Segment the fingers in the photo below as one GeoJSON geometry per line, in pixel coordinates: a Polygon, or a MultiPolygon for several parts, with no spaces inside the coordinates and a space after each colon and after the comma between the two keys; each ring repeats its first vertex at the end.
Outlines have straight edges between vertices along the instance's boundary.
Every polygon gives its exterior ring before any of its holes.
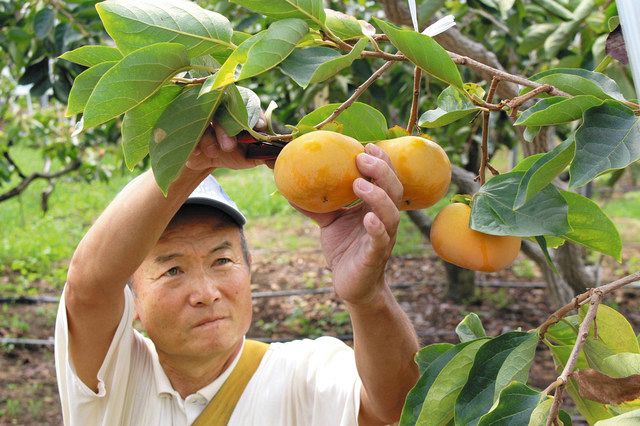
{"type": "Polygon", "coordinates": [[[364,216],[363,222],[365,229],[371,240],[371,248],[373,253],[388,255],[385,251],[389,250],[389,245],[391,238],[384,225],[378,217],[373,212],[369,212],[364,216]]]}
{"type": "Polygon", "coordinates": [[[358,178],[354,181],[353,188],[355,193],[368,207],[382,223],[386,231],[391,238],[395,237],[400,218],[400,214],[397,205],[382,188],[362,178],[358,178]]]}
{"type": "Polygon", "coordinates": [[[212,127],[215,133],[215,137],[217,141],[218,145],[223,151],[228,152],[232,151],[237,147],[237,142],[235,138],[228,135],[221,126],[217,123],[213,123],[212,127]]]}
{"type": "Polygon", "coordinates": [[[376,185],[384,190],[397,206],[402,201],[403,188],[394,170],[390,160],[386,153],[374,144],[369,144],[365,146],[365,153],[357,156],[357,164],[358,168],[364,177],[370,178],[376,185]]]}

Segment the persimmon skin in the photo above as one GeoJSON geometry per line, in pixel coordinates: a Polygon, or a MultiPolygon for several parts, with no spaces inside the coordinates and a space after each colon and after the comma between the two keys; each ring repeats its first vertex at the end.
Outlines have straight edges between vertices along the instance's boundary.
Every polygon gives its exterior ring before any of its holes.
{"type": "Polygon", "coordinates": [[[406,136],[380,141],[376,143],[389,157],[399,179],[404,189],[400,210],[413,210],[422,209],[433,205],[446,195],[451,179],[451,164],[445,151],[434,141],[419,136],[406,136]]]}
{"type": "Polygon", "coordinates": [[[485,234],[474,230],[469,227],[471,208],[465,203],[452,203],[441,210],[432,223],[430,235],[431,242],[436,254],[444,260],[455,265],[468,269],[485,272],[494,272],[504,269],[514,261],[520,251],[521,238],[512,236],[500,236],[485,234]]]}
{"type": "Polygon", "coordinates": [[[357,197],[353,191],[353,183],[355,179],[361,176],[356,164],[356,156],[364,151],[363,145],[354,138],[331,131],[318,130],[304,134],[288,143],[278,155],[274,168],[274,179],[279,192],[293,204],[307,211],[318,213],[324,213],[334,211],[355,201],[357,197]]]}

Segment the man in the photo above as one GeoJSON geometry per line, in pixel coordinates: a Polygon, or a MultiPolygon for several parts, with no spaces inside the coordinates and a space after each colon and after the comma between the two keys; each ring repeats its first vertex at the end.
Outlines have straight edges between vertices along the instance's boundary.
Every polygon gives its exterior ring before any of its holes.
{"type": "MultiPolygon", "coordinates": [[[[263,161],[246,159],[242,148],[217,125],[202,138],[165,198],[149,172],[134,180],[114,199],[83,238],[72,258],[56,324],[56,364],[65,424],[84,425],[191,425],[229,379],[243,372],[247,343],[244,338],[251,322],[250,259],[242,231],[244,217],[208,177],[215,167],[238,169],[260,165],[263,161]],[[139,318],[148,339],[132,329],[133,318],[139,318]]],[[[231,425],[317,425],[386,424],[398,420],[406,395],[419,377],[413,357],[418,348],[415,332],[384,281],[384,269],[395,242],[402,188],[385,154],[371,143],[356,161],[364,178],[354,180],[354,191],[364,202],[357,206],[326,214],[302,212],[320,224],[322,249],[332,270],[335,292],[344,301],[353,322],[354,351],[334,338],[324,338],[271,345],[243,390],[229,408],[231,425]]]]}

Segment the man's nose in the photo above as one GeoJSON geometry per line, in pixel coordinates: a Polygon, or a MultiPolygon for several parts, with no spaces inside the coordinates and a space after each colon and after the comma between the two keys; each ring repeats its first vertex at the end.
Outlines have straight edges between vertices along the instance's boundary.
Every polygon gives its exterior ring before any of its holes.
{"type": "Polygon", "coordinates": [[[210,305],[220,298],[221,294],[216,284],[212,278],[205,273],[203,273],[193,277],[192,286],[192,290],[190,296],[190,303],[192,306],[205,305],[210,305]]]}

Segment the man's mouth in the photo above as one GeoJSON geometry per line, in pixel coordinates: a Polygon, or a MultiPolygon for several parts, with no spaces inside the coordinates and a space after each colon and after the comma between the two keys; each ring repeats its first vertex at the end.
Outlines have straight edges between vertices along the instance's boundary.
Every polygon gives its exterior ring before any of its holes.
{"type": "Polygon", "coordinates": [[[195,327],[199,327],[208,325],[216,323],[225,318],[224,316],[214,316],[216,317],[212,317],[206,318],[196,323],[195,327]]]}

